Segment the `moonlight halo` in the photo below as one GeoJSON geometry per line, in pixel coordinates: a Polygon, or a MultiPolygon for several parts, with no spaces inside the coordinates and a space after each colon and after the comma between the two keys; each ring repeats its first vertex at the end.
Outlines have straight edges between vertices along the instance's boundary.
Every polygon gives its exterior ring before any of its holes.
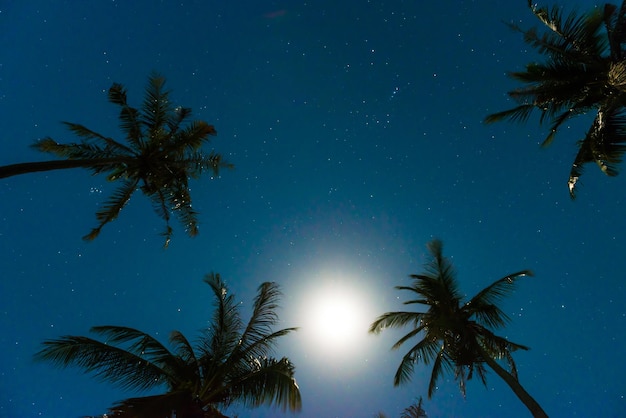
{"type": "Polygon", "coordinates": [[[358,275],[335,271],[324,271],[303,282],[309,283],[299,290],[297,299],[298,323],[300,327],[298,333],[311,352],[328,359],[344,360],[349,356],[354,356],[355,352],[362,351],[365,340],[368,336],[368,330],[369,324],[372,320],[371,313],[372,304],[369,296],[361,284],[367,281],[355,279],[358,275]]]}

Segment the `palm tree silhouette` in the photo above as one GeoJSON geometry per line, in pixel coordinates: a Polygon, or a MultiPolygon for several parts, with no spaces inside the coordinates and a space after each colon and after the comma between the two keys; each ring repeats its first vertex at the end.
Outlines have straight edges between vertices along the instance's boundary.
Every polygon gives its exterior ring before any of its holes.
{"type": "Polygon", "coordinates": [[[218,274],[208,274],[204,281],[210,286],[217,303],[210,326],[203,332],[194,349],[185,336],[178,331],[172,332],[169,339],[174,351],[169,350],[154,338],[136,329],[119,326],[95,326],[91,331],[102,336],[104,341],[81,336],[67,336],[43,342],[44,348],[35,355],[35,359],[51,362],[62,367],[77,366],[103,380],[111,382],[125,389],[144,390],[166,385],[167,392],[160,395],[129,398],[118,402],[110,408],[114,417],[137,418],[170,417],[174,412],[177,418],[197,418],[222,417],[219,409],[239,402],[246,406],[275,405],[295,411],[301,409],[301,396],[294,377],[295,368],[288,358],[275,359],[270,356],[277,339],[297,329],[287,328],[276,331],[271,330],[278,320],[277,311],[280,292],[276,283],[266,282],[260,285],[253,306],[252,316],[245,327],[239,313],[239,306],[218,274]]]}
{"type": "Polygon", "coordinates": [[[546,413],[519,383],[515,364],[511,353],[518,349],[528,350],[526,346],[514,343],[494,334],[489,328],[499,328],[506,324],[510,318],[495,304],[511,291],[516,280],[521,277],[531,275],[531,271],[525,270],[505,276],[482,290],[467,302],[463,303],[453,267],[449,260],[443,257],[441,240],[434,240],[427,245],[433,259],[425,265],[425,274],[411,275],[414,283],[410,286],[396,286],[397,289],[412,292],[413,296],[403,304],[408,305],[420,304],[427,307],[426,312],[402,311],[385,313],[370,325],[370,333],[379,333],[387,327],[396,328],[411,326],[411,330],[394,344],[392,348],[397,349],[413,338],[422,337],[404,356],[394,377],[394,386],[409,382],[415,364],[421,361],[426,365],[433,364],[427,397],[432,397],[438,380],[445,372],[453,371],[464,397],[466,383],[475,371],[486,386],[486,364],[504,380],[535,417],[547,417],[546,413]],[[497,359],[505,359],[508,364],[509,372],[497,363],[497,359]]]}
{"type": "MultiPolygon", "coordinates": [[[[418,402],[412,404],[408,407],[403,410],[399,418],[427,418],[427,415],[425,411],[422,406],[423,399],[420,397],[418,402]]],[[[376,418],[388,418],[382,411],[373,416],[376,418]]]]}
{"type": "Polygon", "coordinates": [[[618,175],[617,166],[621,161],[626,148],[626,55],[622,46],[626,41],[626,1],[619,7],[609,4],[580,16],[573,13],[564,18],[559,7],[548,8],[538,7],[528,0],[528,5],[532,12],[548,29],[541,34],[534,28],[525,31],[513,24],[508,25],[524,34],[524,41],[546,57],[545,63],[530,62],[525,71],[513,72],[509,75],[526,86],[508,92],[509,96],[520,104],[514,108],[487,116],[485,122],[490,123],[506,119],[525,123],[534,110],[540,111],[540,123],[550,121],[549,131],[541,146],[546,146],[550,144],[561,126],[575,116],[595,111],[595,119],[583,139],[578,141],[578,151],[571,168],[568,183],[570,196],[575,199],[575,189],[586,163],[595,162],[604,173],[610,176],[618,175]]]}
{"type": "Polygon", "coordinates": [[[165,222],[165,230],[161,233],[165,238],[165,247],[169,244],[173,231],[170,222],[171,215],[175,214],[189,236],[195,236],[198,232],[197,212],[193,209],[188,183],[189,178],[197,178],[207,169],[217,176],[220,168],[229,168],[233,165],[224,162],[221,155],[214,152],[204,153],[200,149],[216,132],[215,128],[203,121],[195,121],[183,126],[191,114],[191,109],[172,106],[168,99],[169,91],[164,90],[165,78],[153,73],[149,78],[144,100],[140,109],[133,108],[127,102],[126,88],[115,82],[108,92],[108,100],[121,108],[119,117],[121,129],[125,136],[125,144],[95,132],[79,124],[63,122],[69,129],[81,139],[79,143],[60,144],[48,136],[32,145],[39,151],[53,154],[64,159],[58,160],[14,164],[0,167],[0,178],[34,172],[73,168],[87,168],[95,174],[108,173],[107,181],[120,181],[121,185],[117,188],[96,213],[98,224],[84,239],[91,240],[97,237],[103,226],[115,219],[134,193],[138,189],[151,200],[154,210],[165,222]]]}

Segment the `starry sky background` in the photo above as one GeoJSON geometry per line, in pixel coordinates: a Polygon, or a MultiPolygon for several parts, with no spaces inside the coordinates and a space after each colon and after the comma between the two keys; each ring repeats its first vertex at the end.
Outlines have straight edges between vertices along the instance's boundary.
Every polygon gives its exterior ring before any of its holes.
{"type": "MultiPolygon", "coordinates": [[[[37,173],[0,180],[0,417],[74,417],[103,413],[116,400],[135,395],[100,382],[76,369],[63,370],[31,360],[41,341],[63,335],[87,335],[92,325],[111,324],[133,326],[163,339],[175,328],[193,339],[210,318],[213,298],[202,278],[207,272],[219,272],[242,303],[245,318],[259,283],[276,280],[284,291],[281,327],[306,324],[308,298],[317,290],[340,285],[367,307],[367,324],[383,312],[400,309],[403,295],[392,286],[409,283],[408,274],[422,272],[428,241],[439,237],[457,269],[460,285],[469,297],[498,278],[521,269],[533,269],[536,277],[524,278],[502,307],[514,320],[501,334],[532,349],[515,355],[520,381],[551,416],[621,416],[626,410],[623,351],[626,341],[624,204],[625,176],[607,178],[591,165],[584,173],[576,202],[569,199],[566,180],[576,151],[575,141],[583,136],[592,119],[583,117],[565,128],[548,149],[538,147],[546,134],[535,118],[527,125],[482,123],[487,114],[513,106],[504,93],[517,85],[505,75],[538,57],[502,22],[515,22],[524,28],[538,24],[524,1],[197,1],[31,1],[0,4],[0,113],[3,121],[0,142],[0,165],[47,159],[28,145],[47,135],[63,143],[75,140],[59,121],[75,122],[119,139],[116,107],[106,101],[106,92],[114,81],[126,85],[131,103],[139,107],[148,75],[156,70],[167,78],[173,102],[193,109],[195,117],[214,124],[218,132],[211,145],[237,167],[214,180],[206,176],[191,184],[195,208],[200,211],[201,234],[192,240],[178,228],[168,250],[161,249],[161,221],[139,193],[93,243],[80,240],[95,224],[95,212],[113,186],[83,170],[37,173]]],[[[402,353],[389,351],[399,332],[367,335],[367,326],[349,348],[334,352],[301,331],[284,339],[275,354],[288,356],[296,365],[296,377],[304,398],[300,417],[369,417],[381,410],[393,418],[420,396],[426,397],[430,368],[418,365],[411,385],[394,389],[392,379],[402,353]]],[[[430,417],[527,417],[529,413],[503,382],[490,372],[487,389],[477,379],[470,382],[465,400],[453,379],[442,380],[437,393],[423,404],[430,417]]],[[[273,409],[248,410],[235,405],[227,413],[244,417],[293,416],[273,409]]],[[[567,10],[593,8],[592,1],[567,1],[567,10]]]]}

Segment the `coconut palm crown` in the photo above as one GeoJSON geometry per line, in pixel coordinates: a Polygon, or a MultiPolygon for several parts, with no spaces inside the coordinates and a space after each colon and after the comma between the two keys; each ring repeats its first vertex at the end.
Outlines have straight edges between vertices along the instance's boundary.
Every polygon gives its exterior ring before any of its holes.
{"type": "Polygon", "coordinates": [[[406,383],[411,379],[415,364],[421,362],[432,367],[428,391],[429,399],[434,394],[439,380],[445,372],[452,372],[465,397],[466,380],[470,380],[475,372],[486,386],[486,365],[496,372],[510,387],[535,416],[543,417],[547,416],[536,401],[519,384],[517,370],[512,354],[516,349],[529,350],[526,346],[512,342],[503,337],[495,335],[492,329],[503,327],[510,319],[496,304],[513,290],[515,282],[521,277],[532,275],[531,271],[523,270],[503,277],[482,290],[467,302],[462,302],[463,296],[459,288],[451,262],[443,256],[441,240],[434,240],[427,245],[432,258],[425,266],[426,273],[411,275],[412,286],[397,286],[396,289],[410,292],[412,296],[403,304],[425,306],[425,311],[404,311],[386,312],[370,325],[370,333],[379,333],[386,328],[402,328],[409,325],[410,331],[396,342],[391,348],[397,349],[412,340],[419,339],[404,355],[394,377],[394,386],[406,383]],[[498,360],[504,360],[508,367],[508,371],[498,364],[498,360]]]}
{"type": "Polygon", "coordinates": [[[0,167],[0,178],[35,172],[79,167],[89,169],[94,174],[107,173],[107,180],[121,183],[96,213],[98,225],[82,238],[89,240],[96,238],[104,225],[116,219],[135,191],[139,190],[151,200],[154,210],[165,222],[164,236],[166,247],[169,243],[174,230],[169,223],[172,215],[176,216],[189,236],[195,236],[198,232],[197,212],[192,208],[192,201],[189,189],[189,178],[197,178],[207,169],[217,176],[220,168],[233,166],[223,161],[221,155],[214,152],[205,153],[200,149],[216,132],[214,127],[203,121],[193,121],[184,126],[191,115],[191,109],[173,106],[168,99],[169,91],[164,89],[165,79],[156,73],[149,77],[142,106],[138,109],[128,105],[126,89],[120,84],[114,83],[108,92],[108,101],[120,107],[119,121],[125,141],[121,142],[93,131],[80,124],[63,122],[81,141],[76,143],[62,144],[47,136],[32,145],[36,150],[65,158],[61,160],[14,164],[0,167]]]}
{"type": "Polygon", "coordinates": [[[81,336],[67,336],[43,342],[44,348],[35,355],[35,359],[49,362],[62,367],[77,366],[103,380],[131,390],[145,390],[166,386],[166,393],[159,395],[129,398],[118,402],[110,408],[112,416],[126,418],[170,417],[173,413],[179,418],[198,418],[221,417],[219,410],[237,402],[249,407],[272,405],[293,411],[301,410],[301,396],[294,377],[295,368],[288,358],[275,359],[271,356],[277,339],[297,329],[287,328],[276,331],[272,329],[279,319],[276,312],[280,291],[275,283],[268,282],[261,284],[254,302],[250,320],[245,325],[239,313],[239,306],[218,274],[209,274],[205,279],[216,300],[216,306],[210,326],[202,333],[194,348],[187,338],[179,331],[172,332],[169,339],[172,351],[149,335],[133,328],[118,326],[96,326],[90,330],[103,337],[103,341],[81,336]]]}
{"type": "Polygon", "coordinates": [[[519,105],[511,109],[489,115],[484,121],[490,123],[506,119],[524,123],[535,110],[540,114],[540,123],[549,122],[548,134],[541,145],[546,146],[550,144],[560,128],[573,117],[589,113],[595,113],[595,117],[584,138],[577,142],[578,151],[571,168],[568,183],[570,195],[574,199],[577,185],[585,164],[595,162],[604,173],[610,176],[618,175],[618,166],[626,149],[626,54],[623,46],[626,41],[626,1],[619,7],[609,3],[586,14],[572,13],[564,17],[561,8],[556,6],[550,9],[536,6],[532,0],[528,0],[528,7],[547,29],[543,33],[534,28],[525,31],[513,24],[508,25],[523,33],[524,41],[547,58],[543,63],[532,62],[526,65],[526,70],[510,73],[511,77],[525,85],[507,93],[519,105]]]}

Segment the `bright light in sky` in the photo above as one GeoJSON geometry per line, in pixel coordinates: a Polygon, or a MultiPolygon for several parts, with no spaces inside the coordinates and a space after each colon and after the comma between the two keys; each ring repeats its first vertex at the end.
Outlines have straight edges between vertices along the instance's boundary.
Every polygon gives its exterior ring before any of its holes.
{"type": "Polygon", "coordinates": [[[298,336],[302,338],[303,346],[309,356],[321,357],[327,360],[334,359],[344,362],[348,359],[355,359],[365,357],[369,325],[375,318],[377,310],[372,306],[371,299],[367,292],[367,280],[354,274],[334,270],[328,271],[324,270],[303,280],[304,286],[297,291],[296,305],[297,315],[295,322],[299,327],[298,336]]]}
{"type": "Polygon", "coordinates": [[[364,333],[367,329],[367,324],[363,325],[364,314],[358,298],[348,290],[340,290],[329,288],[321,291],[311,302],[310,320],[308,324],[319,346],[325,348],[330,348],[334,350],[338,350],[354,341],[359,335],[364,333]]]}

